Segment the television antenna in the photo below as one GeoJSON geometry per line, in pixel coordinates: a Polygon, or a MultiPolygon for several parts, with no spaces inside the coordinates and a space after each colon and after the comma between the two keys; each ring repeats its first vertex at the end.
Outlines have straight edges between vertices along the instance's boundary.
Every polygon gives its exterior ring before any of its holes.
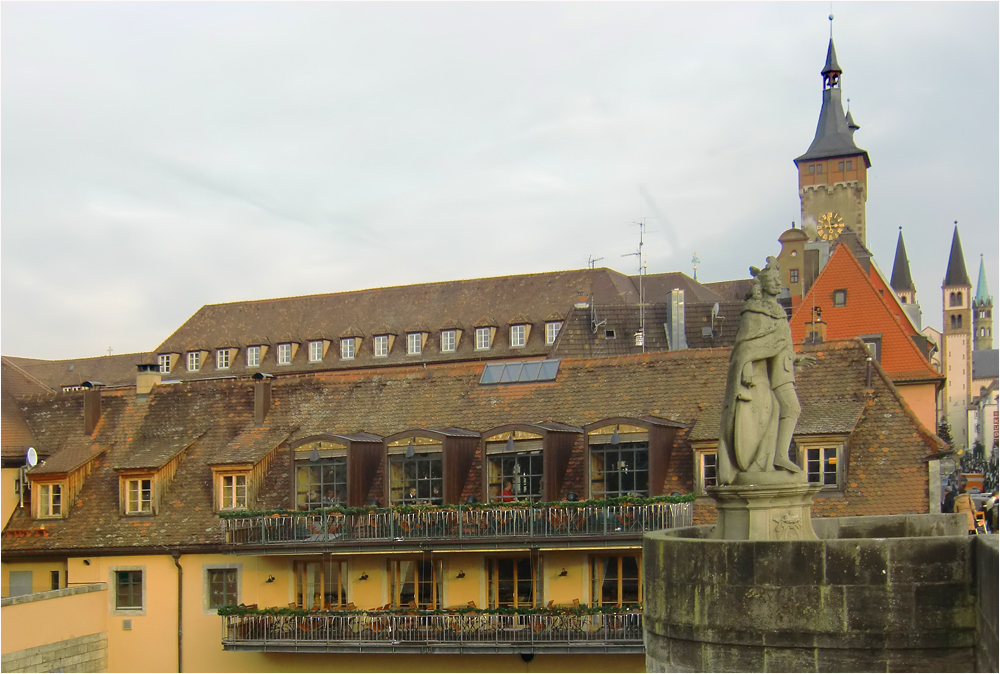
{"type": "Polygon", "coordinates": [[[636,336],[636,346],[640,346],[642,350],[641,352],[645,354],[644,305],[644,289],[643,278],[646,273],[647,266],[643,254],[645,224],[644,219],[634,223],[639,226],[639,241],[637,250],[635,252],[622,255],[622,257],[636,256],[638,260],[640,324],[639,332],[636,336]]]}
{"type": "Polygon", "coordinates": [[[595,263],[606,258],[602,257],[594,258],[592,255],[588,257],[588,269],[595,269],[595,263]]]}

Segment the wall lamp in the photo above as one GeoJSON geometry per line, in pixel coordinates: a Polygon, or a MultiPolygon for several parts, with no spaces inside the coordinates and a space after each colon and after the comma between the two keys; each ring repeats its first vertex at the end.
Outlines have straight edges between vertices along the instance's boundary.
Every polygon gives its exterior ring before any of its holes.
{"type": "Polygon", "coordinates": [[[566,577],[568,574],[567,570],[564,568],[562,568],[561,572],[557,575],[560,577],[566,577]]]}
{"type": "Polygon", "coordinates": [[[620,443],[619,428],[620,426],[616,425],[613,431],[611,438],[611,445],[617,445],[620,443]]]}
{"type": "Polygon", "coordinates": [[[415,450],[414,445],[412,437],[408,443],[407,448],[405,454],[405,458],[410,459],[414,458],[415,454],[415,450]]]}
{"type": "Polygon", "coordinates": [[[509,436],[505,446],[505,451],[510,452],[514,452],[515,446],[513,435],[513,430],[509,436]]]}
{"type": "Polygon", "coordinates": [[[466,574],[465,575],[464,570],[460,570],[456,577],[456,578],[460,579],[465,578],[466,574]]]}
{"type": "Polygon", "coordinates": [[[265,583],[271,583],[275,582],[275,578],[273,575],[269,575],[265,583]]]}
{"type": "Polygon", "coordinates": [[[361,576],[359,577],[359,581],[366,581],[369,577],[367,573],[368,572],[363,572],[361,576]]]}
{"type": "Polygon", "coordinates": [[[83,562],[84,565],[89,566],[91,565],[91,563],[89,559],[84,559],[83,562]]]}

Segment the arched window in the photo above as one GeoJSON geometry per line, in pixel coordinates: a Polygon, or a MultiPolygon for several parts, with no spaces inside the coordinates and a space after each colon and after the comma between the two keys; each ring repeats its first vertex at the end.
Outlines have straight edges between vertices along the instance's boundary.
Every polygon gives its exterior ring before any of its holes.
{"type": "Polygon", "coordinates": [[[958,315],[957,318],[957,326],[960,330],[963,326],[962,315],[958,315]]]}
{"type": "Polygon", "coordinates": [[[956,317],[957,316],[953,315],[950,317],[951,329],[956,329],[957,325],[956,317]]]}

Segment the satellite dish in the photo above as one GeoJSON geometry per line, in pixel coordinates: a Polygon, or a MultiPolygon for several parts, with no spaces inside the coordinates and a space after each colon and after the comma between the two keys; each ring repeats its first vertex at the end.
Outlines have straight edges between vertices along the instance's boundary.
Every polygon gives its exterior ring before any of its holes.
{"type": "Polygon", "coordinates": [[[38,456],[36,451],[33,447],[29,447],[26,454],[26,461],[28,466],[33,467],[37,465],[38,461],[38,456]]]}

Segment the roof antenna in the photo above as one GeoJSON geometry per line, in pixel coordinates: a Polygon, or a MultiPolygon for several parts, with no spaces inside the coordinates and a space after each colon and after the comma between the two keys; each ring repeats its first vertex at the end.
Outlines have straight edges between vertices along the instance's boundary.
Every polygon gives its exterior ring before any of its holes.
{"type": "Polygon", "coordinates": [[[833,5],[832,0],[831,1],[830,6],[831,12],[829,16],[830,26],[830,40],[832,40],[832,30],[834,17],[833,10],[833,5]]]}
{"type": "Polygon", "coordinates": [[[595,263],[605,258],[603,257],[594,258],[591,254],[588,258],[588,268],[593,269],[595,268],[595,263]]]}
{"type": "Polygon", "coordinates": [[[697,274],[698,264],[700,263],[700,259],[698,257],[696,252],[694,251],[693,256],[691,261],[693,265],[693,280],[697,281],[697,274]]]}

